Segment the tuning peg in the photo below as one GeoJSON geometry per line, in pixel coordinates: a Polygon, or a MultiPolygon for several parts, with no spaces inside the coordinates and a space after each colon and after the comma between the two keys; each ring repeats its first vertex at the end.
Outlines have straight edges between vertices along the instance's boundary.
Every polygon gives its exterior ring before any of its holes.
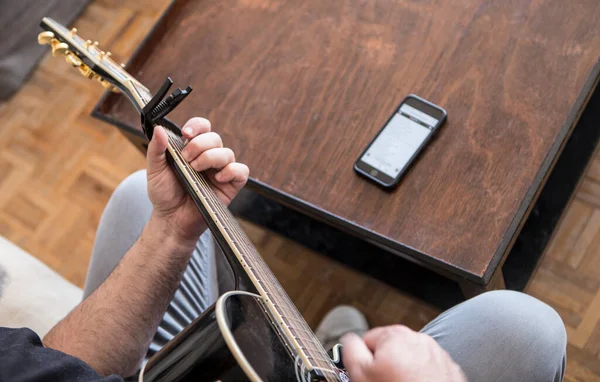
{"type": "Polygon", "coordinates": [[[100,82],[104,88],[109,89],[110,89],[114,86],[111,83],[105,80],[100,80],[100,82]]]}
{"type": "Polygon", "coordinates": [[[78,67],[78,68],[81,74],[89,79],[91,79],[95,78],[96,75],[87,65],[83,64],[78,67]]]}
{"type": "Polygon", "coordinates": [[[120,64],[121,68],[125,68],[126,66],[126,64],[124,63],[122,63],[120,64]]]}
{"type": "Polygon", "coordinates": [[[70,31],[70,33],[71,37],[75,36],[78,30],[76,29],[78,28],[72,28],[70,31]]]}
{"type": "Polygon", "coordinates": [[[52,44],[52,51],[54,56],[58,55],[56,54],[62,55],[66,55],[68,52],[69,46],[65,43],[55,43],[57,44],[52,44]]]}
{"type": "Polygon", "coordinates": [[[58,42],[52,44],[52,51],[54,56],[59,55],[66,55],[68,52],[69,47],[66,43],[62,43],[58,42]]]}
{"type": "Polygon", "coordinates": [[[51,43],[54,38],[54,33],[50,31],[45,31],[38,34],[38,43],[42,45],[49,44],[51,43]]]}
{"type": "Polygon", "coordinates": [[[83,63],[81,59],[74,54],[73,53],[69,53],[66,57],[66,61],[75,67],[80,67],[83,63]]]}

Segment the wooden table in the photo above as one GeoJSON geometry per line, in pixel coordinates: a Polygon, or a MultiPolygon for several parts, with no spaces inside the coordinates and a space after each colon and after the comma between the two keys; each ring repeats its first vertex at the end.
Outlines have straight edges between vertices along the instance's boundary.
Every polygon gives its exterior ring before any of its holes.
{"type": "MultiPolygon", "coordinates": [[[[180,86],[191,84],[196,90],[172,115],[179,123],[192,116],[205,116],[252,171],[248,187],[463,283],[466,294],[504,286],[500,268],[598,80],[598,70],[594,66],[600,53],[600,2],[551,0],[502,2],[478,0],[434,1],[279,0],[175,0],[128,64],[128,71],[154,91],[168,75],[180,86]],[[398,103],[409,93],[415,93],[447,109],[449,120],[394,192],[384,191],[353,173],[352,164],[398,103]]],[[[121,127],[131,140],[141,145],[138,116],[124,98],[109,94],[98,106],[94,114],[121,127]]]]}

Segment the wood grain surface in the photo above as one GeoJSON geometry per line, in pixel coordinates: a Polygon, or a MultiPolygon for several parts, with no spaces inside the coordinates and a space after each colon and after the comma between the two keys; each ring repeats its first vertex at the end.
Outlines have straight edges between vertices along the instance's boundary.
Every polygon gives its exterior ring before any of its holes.
{"type": "MultiPolygon", "coordinates": [[[[23,248],[78,286],[83,286],[98,221],[111,192],[131,172],[145,166],[144,157],[114,128],[90,117],[89,113],[101,95],[103,89],[48,53],[30,80],[9,102],[0,105],[0,234],[23,248]]],[[[596,156],[574,200],[569,207],[550,247],[527,291],[556,309],[567,326],[569,343],[565,381],[600,381],[600,156],[596,156]]],[[[338,304],[350,304],[365,312],[372,326],[400,323],[417,330],[441,312],[424,302],[260,227],[242,222],[244,228],[310,325],[314,328],[328,310],[338,304]]],[[[119,59],[130,57],[169,0],[94,0],[74,24],[86,38],[96,38],[119,59]]]]}
{"type": "MultiPolygon", "coordinates": [[[[357,229],[388,247],[459,276],[485,283],[503,255],[545,174],[542,164],[561,143],[572,124],[564,124],[600,52],[600,3],[591,0],[572,2],[557,0],[508,1],[460,0],[450,2],[395,0],[368,1],[344,0],[321,1],[241,0],[177,0],[129,65],[131,73],[154,91],[168,74],[181,86],[191,84],[196,90],[173,114],[179,122],[196,115],[206,116],[241,160],[249,165],[255,186],[290,203],[301,201],[310,213],[326,212],[350,229],[357,229]],[[354,174],[352,164],[396,106],[408,93],[415,93],[447,109],[449,120],[394,192],[386,192],[354,174]]],[[[114,95],[99,106],[98,112],[121,123],[138,126],[138,117],[126,101],[114,95]]]]}

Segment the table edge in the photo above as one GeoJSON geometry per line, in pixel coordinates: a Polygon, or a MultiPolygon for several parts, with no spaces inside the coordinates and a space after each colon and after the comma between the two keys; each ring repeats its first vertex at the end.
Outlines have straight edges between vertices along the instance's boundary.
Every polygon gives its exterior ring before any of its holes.
{"type": "Polygon", "coordinates": [[[560,156],[589,101],[594,91],[597,87],[600,81],[600,57],[591,69],[583,86],[573,105],[548,153],[544,159],[531,185],[517,210],[516,214],[506,230],[502,239],[481,279],[487,285],[498,267],[502,265],[512,246],[519,234],[542,190],[548,178],[560,156]]]}

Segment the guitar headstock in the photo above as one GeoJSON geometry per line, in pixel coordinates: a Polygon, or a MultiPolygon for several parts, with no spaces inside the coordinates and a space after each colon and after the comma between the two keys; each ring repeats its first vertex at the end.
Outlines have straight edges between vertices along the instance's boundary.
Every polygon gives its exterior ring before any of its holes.
{"type": "Polygon", "coordinates": [[[75,28],[70,30],[52,19],[45,17],[40,25],[45,31],[38,34],[38,42],[43,45],[48,44],[51,48],[54,56],[63,56],[69,64],[78,69],[81,74],[90,79],[98,81],[102,86],[114,92],[123,92],[131,101],[138,110],[142,110],[152,98],[150,91],[124,70],[124,64],[117,64],[111,57],[111,53],[100,49],[97,41],[85,40],[78,35],[75,28]]]}

